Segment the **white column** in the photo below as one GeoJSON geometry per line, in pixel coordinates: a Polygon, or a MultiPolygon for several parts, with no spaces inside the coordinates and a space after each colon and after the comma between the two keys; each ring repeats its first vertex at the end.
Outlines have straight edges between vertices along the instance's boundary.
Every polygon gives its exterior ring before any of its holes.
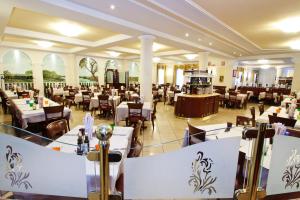
{"type": "Polygon", "coordinates": [[[139,38],[141,42],[141,48],[140,65],[141,67],[139,80],[140,84],[140,94],[142,98],[143,98],[145,102],[151,102],[152,100],[152,72],[153,60],[152,62],[153,54],[153,49],[152,51],[153,43],[155,37],[151,35],[143,35],[139,37],[139,38]]]}
{"type": "Polygon", "coordinates": [[[207,70],[208,64],[208,58],[209,52],[200,52],[198,53],[198,57],[199,69],[202,70],[207,70]]]}
{"type": "Polygon", "coordinates": [[[300,56],[297,57],[293,59],[294,63],[294,73],[293,78],[291,91],[295,91],[300,92],[300,56]]]}
{"type": "Polygon", "coordinates": [[[34,87],[35,89],[39,89],[40,90],[39,95],[44,95],[43,77],[43,69],[41,65],[42,64],[34,63],[32,69],[33,81],[34,87]]]}
{"type": "Polygon", "coordinates": [[[228,89],[233,87],[234,85],[234,78],[232,77],[233,73],[233,69],[235,62],[236,61],[230,60],[226,62],[224,68],[225,66],[224,75],[224,84],[227,88],[228,89]]]}
{"type": "Polygon", "coordinates": [[[278,84],[279,80],[280,75],[281,77],[282,72],[282,68],[280,67],[276,67],[276,82],[274,83],[278,84]]]}

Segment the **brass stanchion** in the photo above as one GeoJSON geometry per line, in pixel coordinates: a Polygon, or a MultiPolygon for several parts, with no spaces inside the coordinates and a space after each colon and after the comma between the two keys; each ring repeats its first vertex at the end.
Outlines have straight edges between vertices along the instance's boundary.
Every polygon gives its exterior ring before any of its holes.
{"type": "Polygon", "coordinates": [[[91,200],[108,200],[109,198],[109,190],[110,186],[109,181],[109,165],[108,154],[110,143],[109,144],[109,139],[112,135],[112,130],[110,126],[108,125],[102,125],[97,128],[96,135],[99,140],[99,153],[97,152],[90,152],[87,157],[90,161],[99,161],[100,169],[100,192],[95,192],[89,193],[89,197],[87,197],[91,200]]]}
{"type": "Polygon", "coordinates": [[[251,167],[249,175],[249,179],[248,184],[246,187],[246,190],[242,190],[238,192],[237,197],[237,199],[242,200],[255,200],[259,197],[265,196],[264,195],[264,191],[258,188],[258,184],[259,174],[260,164],[262,156],[264,143],[264,139],[266,131],[267,125],[266,123],[259,123],[258,126],[258,133],[256,138],[253,138],[254,145],[252,149],[251,167]]]}

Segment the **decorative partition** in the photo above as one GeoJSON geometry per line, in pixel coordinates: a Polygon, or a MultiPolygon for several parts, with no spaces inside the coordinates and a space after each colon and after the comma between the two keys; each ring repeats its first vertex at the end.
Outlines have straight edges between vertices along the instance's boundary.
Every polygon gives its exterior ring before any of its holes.
{"type": "Polygon", "coordinates": [[[281,194],[284,193],[300,192],[300,138],[284,136],[278,135],[280,136],[275,136],[274,141],[272,153],[272,157],[270,166],[271,166],[268,177],[267,188],[267,195],[281,194]]]}
{"type": "Polygon", "coordinates": [[[230,138],[226,139],[204,142],[187,147],[174,152],[166,153],[154,156],[129,159],[125,160],[125,172],[124,195],[125,199],[181,199],[218,198],[233,198],[237,166],[238,155],[240,144],[240,138],[230,138]],[[226,153],[224,155],[224,149],[226,149],[226,153]]]}
{"type": "Polygon", "coordinates": [[[87,197],[86,164],[86,160],[84,156],[78,156],[75,154],[71,154],[54,151],[53,149],[43,147],[16,137],[0,133],[0,191],[7,191],[37,194],[76,197],[86,198],[87,197]]]}

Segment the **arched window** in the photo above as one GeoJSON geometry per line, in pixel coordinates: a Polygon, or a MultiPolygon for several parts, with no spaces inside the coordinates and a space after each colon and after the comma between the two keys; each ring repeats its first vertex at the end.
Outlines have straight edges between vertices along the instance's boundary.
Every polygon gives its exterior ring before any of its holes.
{"type": "Polygon", "coordinates": [[[65,81],[65,67],[63,59],[59,56],[55,54],[49,54],[44,57],[42,62],[43,72],[43,77],[44,83],[54,82],[55,83],[64,83],[65,81]]]}
{"type": "Polygon", "coordinates": [[[28,89],[32,87],[33,85],[32,66],[32,62],[30,58],[27,54],[22,51],[15,49],[17,50],[11,50],[5,53],[3,57],[3,70],[5,83],[5,87],[7,90],[9,86],[12,86],[12,84],[16,84],[24,89],[28,89]]]}
{"type": "Polygon", "coordinates": [[[79,69],[80,67],[79,73],[80,83],[98,82],[97,72],[98,70],[98,65],[95,59],[88,57],[84,58],[82,58],[79,62],[79,69]]]}
{"type": "Polygon", "coordinates": [[[129,82],[131,83],[135,83],[139,81],[140,68],[139,67],[138,63],[134,62],[132,62],[131,64],[130,62],[129,69],[129,82]]]}

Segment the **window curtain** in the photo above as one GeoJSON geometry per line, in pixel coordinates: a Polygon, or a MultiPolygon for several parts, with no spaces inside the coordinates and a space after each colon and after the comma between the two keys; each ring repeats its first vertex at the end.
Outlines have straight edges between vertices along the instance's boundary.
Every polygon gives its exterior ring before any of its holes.
{"type": "Polygon", "coordinates": [[[165,84],[166,80],[166,69],[167,65],[162,63],[158,63],[157,66],[157,83],[160,84],[165,84]]]}

